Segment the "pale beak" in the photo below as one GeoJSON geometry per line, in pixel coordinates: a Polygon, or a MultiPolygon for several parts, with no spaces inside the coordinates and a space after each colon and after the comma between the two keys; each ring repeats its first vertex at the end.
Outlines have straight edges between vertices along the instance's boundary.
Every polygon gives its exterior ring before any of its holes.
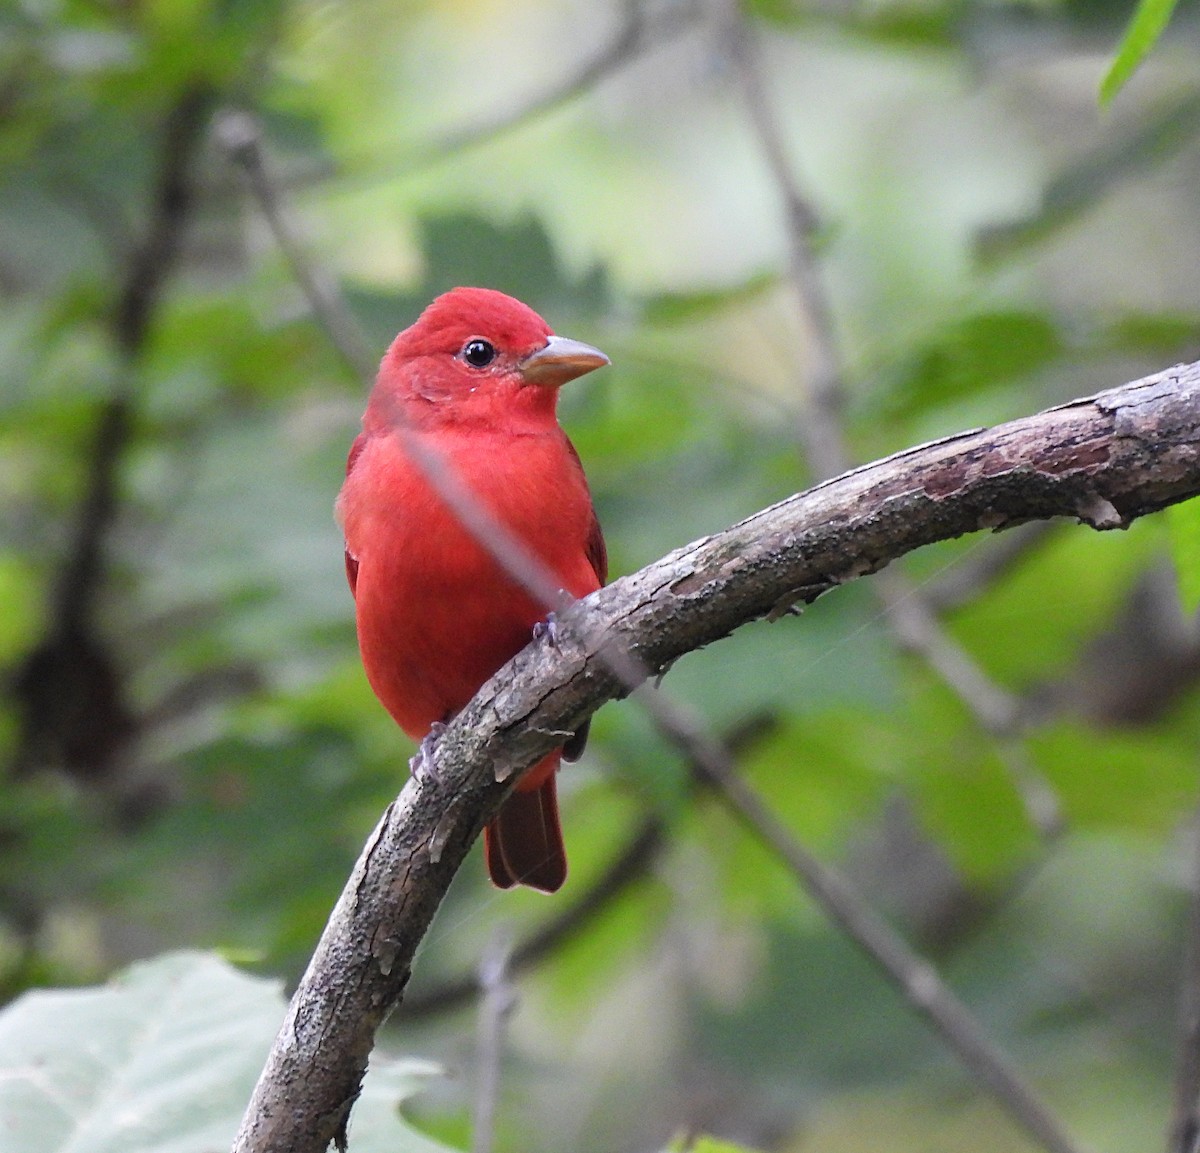
{"type": "Polygon", "coordinates": [[[611,364],[606,355],[590,345],[553,334],[544,346],[530,354],[518,363],[518,368],[526,383],[549,387],[557,387],[593,370],[611,364]]]}

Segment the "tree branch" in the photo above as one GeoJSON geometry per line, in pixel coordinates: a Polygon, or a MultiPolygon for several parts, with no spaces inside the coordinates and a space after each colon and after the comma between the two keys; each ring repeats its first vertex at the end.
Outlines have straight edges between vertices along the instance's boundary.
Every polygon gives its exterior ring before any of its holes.
{"type": "Polygon", "coordinates": [[[511,948],[503,933],[499,931],[489,944],[479,965],[478,982],[483,995],[479,1010],[478,1039],[476,1050],[476,1089],[473,1116],[472,1153],[492,1153],[495,1135],[495,1122],[500,1085],[500,1069],[508,1018],[516,1004],[516,995],[511,982],[510,970],[511,948]]]}
{"type": "Polygon", "coordinates": [[[229,109],[217,119],[215,133],[217,143],[244,172],[256,201],[291,272],[319,323],[323,326],[332,346],[352,374],[369,385],[378,369],[379,359],[347,305],[334,278],[316,262],[308,258],[299,228],[269,166],[263,145],[261,126],[257,118],[249,112],[229,109]]]}
{"type": "Polygon", "coordinates": [[[112,308],[109,330],[121,360],[120,374],[109,396],[98,406],[84,485],[68,547],[53,591],[48,632],[12,675],[10,690],[19,708],[21,730],[12,770],[19,774],[47,763],[58,763],[82,777],[100,777],[110,771],[136,727],[110,647],[96,628],[94,608],[106,576],[104,548],[118,516],[120,470],[134,430],[134,373],[167,281],[176,266],[194,196],[191,169],[204,138],[213,96],[201,87],[182,91],[162,123],[158,169],[144,238],[132,252],[112,308]]]}
{"type": "Polygon", "coordinates": [[[1193,842],[1193,891],[1182,963],[1174,1101],[1167,1143],[1168,1153],[1194,1153],[1200,1145],[1200,899],[1196,894],[1200,889],[1200,820],[1194,815],[1190,831],[1193,842]]]}
{"type": "Polygon", "coordinates": [[[455,872],[484,824],[500,805],[520,772],[557,745],[601,704],[628,691],[618,672],[627,654],[652,672],[753,620],[778,613],[872,571],[925,544],[1034,519],[1070,516],[1099,529],[1123,528],[1135,518],[1200,493],[1200,363],[1187,365],[990,429],[967,432],[896,454],[791,497],[720,533],[692,543],[560,612],[556,640],[535,642],[495,675],[447,729],[435,751],[433,772],[408,781],[369,839],[295,995],[249,1106],[234,1149],[318,1153],[345,1130],[346,1117],[358,1091],[376,1031],[403,994],[416,950],[455,872]]]}

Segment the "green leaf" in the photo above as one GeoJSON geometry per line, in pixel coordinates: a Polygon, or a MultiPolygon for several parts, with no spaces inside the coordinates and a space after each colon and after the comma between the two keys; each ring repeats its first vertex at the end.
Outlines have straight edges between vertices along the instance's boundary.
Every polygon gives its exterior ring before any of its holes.
{"type": "Polygon", "coordinates": [[[806,611],[802,618],[742,628],[710,649],[688,654],[675,664],[664,680],[672,693],[691,702],[718,729],[736,724],[764,709],[789,710],[809,714],[832,705],[883,706],[893,698],[897,671],[871,601],[856,590],[838,590],[839,596],[806,611]]]}
{"type": "Polygon", "coordinates": [[[677,1138],[667,1147],[666,1153],[755,1153],[750,1147],[711,1137],[705,1136],[696,1137],[689,1136],[677,1138]]]}
{"type": "Polygon", "coordinates": [[[372,340],[385,348],[399,329],[409,325],[432,298],[462,283],[484,285],[505,291],[551,317],[561,332],[572,325],[572,335],[587,336],[586,331],[576,331],[580,322],[610,310],[611,294],[606,270],[597,263],[577,274],[565,269],[549,232],[538,217],[526,214],[509,223],[499,223],[470,212],[446,212],[420,219],[420,244],[426,272],[421,284],[410,292],[381,291],[364,286],[350,287],[346,296],[372,340]]]}
{"type": "Polygon", "coordinates": [[[965,879],[978,886],[990,886],[1019,868],[1034,847],[1028,817],[1012,775],[991,743],[981,738],[978,727],[956,696],[930,676],[914,679],[914,685],[924,682],[905,704],[905,730],[895,737],[897,772],[905,782],[920,823],[965,879]]]}
{"type": "Polygon", "coordinates": [[[357,1153],[454,1153],[452,1148],[411,1127],[399,1113],[400,1103],[418,1092],[431,1077],[440,1074],[438,1065],[418,1059],[381,1056],[377,1050],[372,1056],[369,1070],[360,1095],[351,1114],[349,1126],[350,1147],[357,1153]]]}
{"type": "Polygon", "coordinates": [[[1065,673],[1101,627],[1119,613],[1140,573],[1161,551],[1161,530],[1153,518],[1146,518],[1121,535],[1067,530],[1048,536],[1039,548],[972,604],[955,615],[953,634],[972,651],[991,676],[1009,686],[1035,685],[1065,673]],[[1051,587],[1069,590],[1069,596],[1047,597],[1045,590],[1051,587]]]}
{"type": "Polygon", "coordinates": [[[1171,551],[1177,575],[1182,609],[1186,614],[1194,613],[1200,606],[1200,501],[1190,500],[1166,509],[1171,551]]]}
{"type": "Polygon", "coordinates": [[[181,1153],[228,1146],[283,1009],[278,983],[245,977],[215,957],[181,953],[133,968],[106,988],[28,993],[0,1014],[0,1117],[9,1153],[48,1153],[69,1148],[88,1153],[111,1150],[181,1153]]]}
{"type": "Polygon", "coordinates": [[[984,312],[953,319],[895,368],[882,401],[890,419],[905,419],[964,398],[974,398],[987,389],[1026,378],[1052,364],[1065,350],[1055,318],[1031,309],[1012,309],[984,312]]]}
{"type": "Polygon", "coordinates": [[[1196,350],[1197,336],[1200,332],[1200,317],[1188,311],[1167,309],[1166,310],[1132,311],[1116,317],[1104,325],[1101,336],[1103,346],[1116,352],[1150,356],[1165,363],[1171,358],[1191,360],[1196,350]]]}
{"type": "Polygon", "coordinates": [[[1176,4],[1176,0],[1140,0],[1111,66],[1100,85],[1100,104],[1107,105],[1126,83],[1155,45],[1167,26],[1176,4]]]}
{"type": "MultiPolygon", "coordinates": [[[[29,992],[0,1013],[0,1123],[6,1153],[52,1153],[69,1148],[74,1153],[204,1153],[229,1147],[285,1007],[278,981],[246,976],[215,955],[181,952],[134,966],[104,988],[29,992]]],[[[357,1152],[387,1149],[392,1153],[444,1153],[444,1149],[399,1123],[395,1107],[432,1068],[422,1063],[394,1062],[370,1073],[351,1123],[357,1152]]]]}
{"type": "Polygon", "coordinates": [[[21,654],[32,648],[44,625],[43,614],[35,572],[32,565],[22,558],[0,553],[0,600],[8,609],[0,623],[0,668],[13,665],[21,654]]]}
{"type": "Polygon", "coordinates": [[[961,5],[955,0],[878,0],[870,4],[835,6],[807,5],[791,0],[752,0],[745,7],[748,15],[778,29],[792,32],[830,29],[872,45],[894,48],[920,50],[953,48],[959,37],[957,28],[961,21],[961,5]]]}
{"type": "Polygon", "coordinates": [[[1071,828],[1167,833],[1195,803],[1194,734],[1159,727],[1099,733],[1079,723],[1060,722],[1030,735],[1028,745],[1039,768],[1058,795],[1071,828]]]}

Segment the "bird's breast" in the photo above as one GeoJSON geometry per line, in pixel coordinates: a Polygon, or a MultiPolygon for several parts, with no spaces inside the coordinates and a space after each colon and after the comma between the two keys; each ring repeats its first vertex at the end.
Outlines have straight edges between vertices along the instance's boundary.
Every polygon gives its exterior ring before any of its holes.
{"type": "MultiPolygon", "coordinates": [[[[396,436],[369,439],[346,481],[338,503],[348,547],[358,561],[356,607],[360,646],[371,686],[401,726],[413,737],[422,737],[432,723],[460,710],[484,681],[528,642],[533,625],[546,615],[459,521],[422,470],[404,452],[396,436]]],[[[564,435],[556,426],[553,434],[512,436],[442,436],[428,443],[444,469],[574,596],[585,596],[600,584],[586,556],[592,513],[586,482],[564,435]]]]}

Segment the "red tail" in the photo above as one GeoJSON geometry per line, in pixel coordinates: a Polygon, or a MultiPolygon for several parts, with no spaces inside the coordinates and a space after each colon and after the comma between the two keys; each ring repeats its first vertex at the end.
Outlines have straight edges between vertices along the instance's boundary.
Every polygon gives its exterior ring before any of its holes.
{"type": "Polygon", "coordinates": [[[521,884],[549,893],[557,891],[565,881],[567,869],[564,843],[558,813],[555,772],[551,771],[541,784],[514,791],[484,831],[486,861],[491,880],[497,887],[505,889],[521,884]]]}

